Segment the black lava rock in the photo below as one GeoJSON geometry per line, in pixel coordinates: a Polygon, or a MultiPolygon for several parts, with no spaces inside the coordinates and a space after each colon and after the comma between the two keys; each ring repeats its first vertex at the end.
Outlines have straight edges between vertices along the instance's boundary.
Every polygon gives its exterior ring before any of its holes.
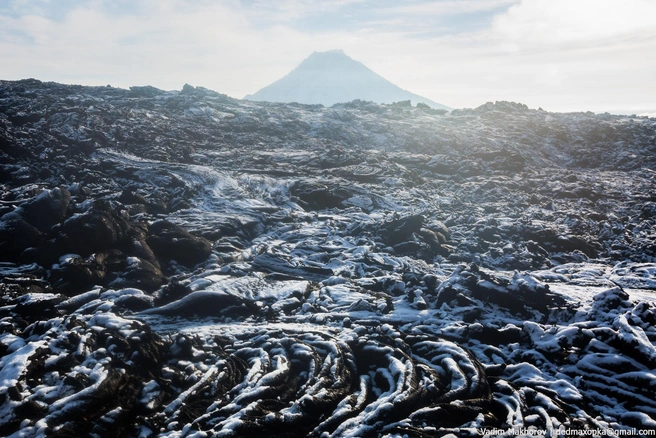
{"type": "Polygon", "coordinates": [[[207,259],[211,253],[212,245],[207,239],[200,237],[191,234],[183,228],[168,221],[161,220],[152,224],[149,229],[150,234],[146,240],[148,244],[158,258],[164,260],[174,260],[186,266],[191,267],[207,259]]]}

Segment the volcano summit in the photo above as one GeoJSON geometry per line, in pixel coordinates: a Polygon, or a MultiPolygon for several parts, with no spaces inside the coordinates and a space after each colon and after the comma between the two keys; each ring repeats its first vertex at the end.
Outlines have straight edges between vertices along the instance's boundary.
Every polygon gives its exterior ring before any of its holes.
{"type": "Polygon", "coordinates": [[[374,72],[363,64],[349,57],[341,49],[324,52],[315,52],[307,58],[297,67],[284,77],[265,87],[254,94],[245,96],[246,100],[277,102],[294,102],[308,104],[321,104],[325,106],[352,101],[357,99],[379,103],[392,103],[400,101],[410,100],[412,104],[423,103],[433,108],[450,110],[451,108],[405,90],[390,82],[374,72]]]}

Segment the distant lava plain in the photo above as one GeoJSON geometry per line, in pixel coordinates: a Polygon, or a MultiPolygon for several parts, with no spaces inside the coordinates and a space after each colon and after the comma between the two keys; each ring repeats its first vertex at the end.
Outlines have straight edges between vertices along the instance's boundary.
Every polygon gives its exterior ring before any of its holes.
{"type": "Polygon", "coordinates": [[[656,430],[656,310],[654,296],[656,288],[656,119],[588,113],[552,113],[509,102],[488,103],[474,109],[444,111],[403,101],[385,105],[359,100],[328,106],[239,100],[190,84],[177,92],[147,87],[82,87],[31,80],[0,83],[0,436],[148,436],[167,437],[244,436],[398,437],[478,436],[493,430],[563,433],[565,429],[601,433],[622,430],[645,436],[656,430]]]}

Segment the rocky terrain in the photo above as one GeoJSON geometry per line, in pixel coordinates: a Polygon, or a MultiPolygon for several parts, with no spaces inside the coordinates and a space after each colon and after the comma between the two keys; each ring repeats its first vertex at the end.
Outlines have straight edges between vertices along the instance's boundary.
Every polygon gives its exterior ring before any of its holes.
{"type": "Polygon", "coordinates": [[[411,437],[478,436],[494,431],[510,436],[519,431],[566,436],[565,429],[606,434],[616,431],[646,436],[656,431],[656,120],[645,117],[546,112],[506,101],[449,113],[403,102],[387,105],[358,101],[328,107],[243,101],[187,84],[180,92],[145,88],[81,87],[25,80],[0,82],[0,436],[197,437],[222,436],[411,437]]]}

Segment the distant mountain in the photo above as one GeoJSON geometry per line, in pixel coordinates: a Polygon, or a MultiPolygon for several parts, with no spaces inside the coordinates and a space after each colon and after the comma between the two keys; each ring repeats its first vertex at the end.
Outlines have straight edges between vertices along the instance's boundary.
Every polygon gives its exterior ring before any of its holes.
{"type": "Polygon", "coordinates": [[[349,57],[341,49],[324,52],[315,52],[307,58],[297,67],[284,77],[260,90],[254,94],[245,96],[244,99],[258,101],[281,102],[295,102],[307,104],[322,104],[327,107],[337,103],[348,102],[357,99],[379,103],[391,103],[408,100],[414,105],[418,103],[424,103],[433,108],[451,110],[451,108],[410,92],[402,89],[382,77],[361,63],[349,57]]]}

